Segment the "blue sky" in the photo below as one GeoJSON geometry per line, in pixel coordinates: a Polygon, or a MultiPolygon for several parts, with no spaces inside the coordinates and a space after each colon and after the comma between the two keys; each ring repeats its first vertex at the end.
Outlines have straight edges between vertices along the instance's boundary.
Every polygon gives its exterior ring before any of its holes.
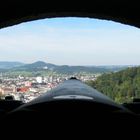
{"type": "Polygon", "coordinates": [[[60,65],[66,64],[71,65],[140,65],[140,29],[130,26],[110,21],[94,19],[86,18],[51,18],[53,19],[35,20],[37,21],[28,22],[5,28],[0,30],[0,61],[20,61],[26,63],[31,63],[39,60],[60,65]]]}

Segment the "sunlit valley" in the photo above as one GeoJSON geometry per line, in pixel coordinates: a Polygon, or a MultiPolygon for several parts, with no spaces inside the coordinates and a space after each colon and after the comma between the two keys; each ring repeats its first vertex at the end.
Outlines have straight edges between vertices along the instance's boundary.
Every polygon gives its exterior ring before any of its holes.
{"type": "Polygon", "coordinates": [[[0,32],[0,46],[1,50],[0,55],[0,100],[19,100],[26,103],[34,99],[51,90],[69,78],[74,77],[78,79],[108,96],[118,103],[130,102],[135,98],[140,98],[140,59],[139,54],[140,50],[139,45],[140,30],[133,27],[112,22],[92,19],[76,18],[58,18],[54,19],[48,19],[30,22],[3,29],[0,32]]]}

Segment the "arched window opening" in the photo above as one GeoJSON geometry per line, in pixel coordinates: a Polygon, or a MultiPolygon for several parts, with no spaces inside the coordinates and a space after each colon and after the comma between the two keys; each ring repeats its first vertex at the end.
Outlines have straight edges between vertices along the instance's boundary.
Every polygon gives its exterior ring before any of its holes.
{"type": "Polygon", "coordinates": [[[28,102],[52,89],[65,80],[69,79],[71,77],[75,77],[84,82],[108,96],[118,103],[131,102],[135,98],[140,98],[140,56],[140,49],[139,44],[140,30],[137,28],[110,21],[85,18],[53,18],[29,22],[2,29],[0,31],[0,95],[2,100],[8,95],[14,95],[14,99],[21,100],[24,102],[28,102]]]}

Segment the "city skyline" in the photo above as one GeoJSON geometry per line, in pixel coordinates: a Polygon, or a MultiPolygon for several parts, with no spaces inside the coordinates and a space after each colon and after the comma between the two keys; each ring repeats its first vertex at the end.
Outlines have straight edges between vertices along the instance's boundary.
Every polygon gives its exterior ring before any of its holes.
{"type": "Polygon", "coordinates": [[[50,19],[38,20],[34,21],[25,23],[6,28],[0,30],[0,61],[17,61],[25,63],[32,63],[36,61],[42,61],[59,65],[108,65],[140,65],[140,46],[139,48],[140,41],[139,39],[140,35],[140,31],[138,28],[114,22],[110,21],[93,19],[85,18],[54,18],[50,19]]]}

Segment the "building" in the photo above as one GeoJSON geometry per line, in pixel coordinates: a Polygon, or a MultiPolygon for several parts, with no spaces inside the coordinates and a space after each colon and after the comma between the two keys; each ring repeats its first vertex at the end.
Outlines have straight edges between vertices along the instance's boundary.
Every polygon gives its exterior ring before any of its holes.
{"type": "Polygon", "coordinates": [[[17,92],[21,92],[24,93],[29,91],[29,87],[19,87],[21,88],[17,88],[17,92]]]}
{"type": "Polygon", "coordinates": [[[38,83],[42,83],[42,77],[36,77],[37,84],[38,83]]]}
{"type": "Polygon", "coordinates": [[[3,95],[7,94],[16,93],[16,89],[17,91],[16,87],[1,87],[0,89],[0,93],[3,95]]]}

